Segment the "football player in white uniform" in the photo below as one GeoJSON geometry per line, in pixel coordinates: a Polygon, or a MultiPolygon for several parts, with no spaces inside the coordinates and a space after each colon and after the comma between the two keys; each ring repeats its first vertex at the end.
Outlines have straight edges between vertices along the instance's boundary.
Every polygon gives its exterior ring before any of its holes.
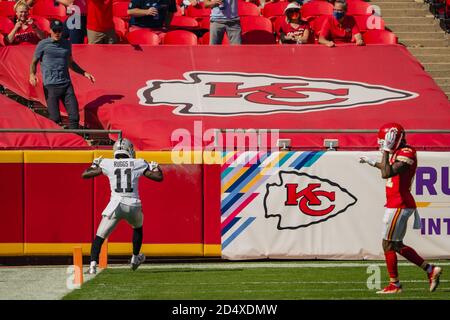
{"type": "Polygon", "coordinates": [[[141,203],[138,191],[138,181],[141,175],[158,182],[163,180],[163,174],[157,162],[148,162],[142,159],[136,159],[134,149],[132,144],[128,139],[116,140],[113,147],[114,155],[114,159],[104,159],[101,157],[94,159],[93,164],[83,172],[82,177],[86,179],[96,177],[103,173],[109,178],[111,190],[111,197],[109,203],[102,213],[103,217],[97,230],[96,236],[92,244],[91,253],[91,260],[88,273],[95,274],[101,248],[104,241],[111,233],[115,228],[121,219],[125,219],[133,228],[133,255],[131,259],[131,269],[136,270],[145,260],[145,255],[139,253],[141,248],[143,237],[143,217],[141,203]]]}

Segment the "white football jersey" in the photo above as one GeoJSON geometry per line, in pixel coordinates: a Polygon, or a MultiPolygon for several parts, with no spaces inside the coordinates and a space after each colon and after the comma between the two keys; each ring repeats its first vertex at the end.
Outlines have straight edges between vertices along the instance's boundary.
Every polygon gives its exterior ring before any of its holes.
{"type": "Polygon", "coordinates": [[[111,198],[119,197],[123,197],[139,199],[138,186],[138,179],[144,174],[145,170],[149,168],[149,164],[143,159],[126,158],[124,159],[103,159],[100,164],[103,173],[109,178],[111,191],[111,198]]]}

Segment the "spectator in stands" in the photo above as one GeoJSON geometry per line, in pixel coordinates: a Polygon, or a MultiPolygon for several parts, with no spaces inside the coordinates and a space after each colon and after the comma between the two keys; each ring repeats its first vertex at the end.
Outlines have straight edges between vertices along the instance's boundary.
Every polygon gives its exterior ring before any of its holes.
{"type": "Polygon", "coordinates": [[[72,44],[83,44],[85,36],[87,36],[87,20],[86,16],[87,12],[87,0],[54,0],[63,5],[67,8],[67,13],[69,16],[65,22],[66,27],[64,33],[66,33],[69,39],[72,44]]]}
{"type": "Polygon", "coordinates": [[[301,19],[301,15],[300,13],[301,7],[296,1],[289,3],[289,4],[284,11],[286,18],[282,23],[280,27],[280,42],[286,44],[298,44],[307,43],[310,35],[310,28],[308,22],[301,19]]]}
{"type": "Polygon", "coordinates": [[[117,39],[114,28],[113,15],[113,10],[112,8],[113,0],[87,0],[87,35],[89,44],[112,44],[117,42],[117,39]]]}
{"type": "Polygon", "coordinates": [[[230,44],[235,45],[241,44],[241,29],[240,20],[238,12],[238,0],[204,0],[205,8],[212,8],[210,18],[210,44],[213,45],[221,44],[225,33],[227,34],[230,44]]]}
{"type": "Polygon", "coordinates": [[[172,20],[173,16],[177,9],[175,0],[131,0],[127,13],[131,16],[130,23],[130,31],[139,30],[137,29],[147,28],[159,35],[161,40],[168,29],[172,20]]]}
{"type": "Polygon", "coordinates": [[[357,46],[364,45],[364,41],[354,18],[351,16],[346,15],[347,9],[347,4],[342,0],[337,0],[334,5],[333,16],[331,16],[325,20],[320,31],[319,38],[319,43],[325,45],[329,47],[334,47],[336,43],[350,43],[354,37],[357,46]]]}
{"type": "Polygon", "coordinates": [[[7,44],[16,44],[25,43],[36,44],[42,39],[47,38],[47,33],[39,28],[35,23],[29,16],[30,7],[23,1],[18,1],[14,7],[16,14],[16,22],[14,27],[8,35],[4,39],[7,44]]]}
{"type": "Polygon", "coordinates": [[[69,67],[75,72],[82,75],[90,80],[93,84],[96,81],[92,75],[82,69],[72,58],[72,47],[70,42],[62,37],[62,32],[65,24],[58,20],[52,20],[50,27],[50,38],[41,41],[36,47],[30,69],[30,74],[29,81],[32,86],[36,86],[38,81],[36,74],[37,63],[41,62],[41,68],[45,95],[50,119],[61,125],[61,118],[59,108],[59,101],[62,101],[67,111],[69,119],[69,129],[77,129],[79,126],[79,115],[78,104],[71,81],[69,73],[69,67]]]}

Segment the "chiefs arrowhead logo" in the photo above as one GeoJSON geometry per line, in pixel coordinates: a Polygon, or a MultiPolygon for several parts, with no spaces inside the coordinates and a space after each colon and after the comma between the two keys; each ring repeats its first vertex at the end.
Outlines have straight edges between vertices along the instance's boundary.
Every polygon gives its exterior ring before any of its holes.
{"type": "Polygon", "coordinates": [[[277,228],[280,230],[285,229],[295,229],[307,227],[319,223],[323,222],[344,212],[357,202],[357,198],[344,188],[338,185],[337,183],[301,172],[293,171],[280,171],[279,174],[280,183],[272,183],[266,185],[266,193],[264,199],[265,218],[274,217],[278,218],[277,228]]]}
{"type": "Polygon", "coordinates": [[[281,76],[265,74],[229,73],[205,72],[188,72],[184,74],[185,80],[175,80],[171,81],[155,80],[147,82],[147,87],[140,89],[138,93],[140,104],[148,106],[156,106],[167,105],[175,107],[173,113],[180,115],[208,115],[212,116],[261,115],[276,113],[293,113],[319,111],[333,109],[342,109],[381,104],[393,101],[411,99],[417,97],[416,93],[396,89],[387,87],[359,82],[353,82],[330,79],[321,79],[281,76]]]}

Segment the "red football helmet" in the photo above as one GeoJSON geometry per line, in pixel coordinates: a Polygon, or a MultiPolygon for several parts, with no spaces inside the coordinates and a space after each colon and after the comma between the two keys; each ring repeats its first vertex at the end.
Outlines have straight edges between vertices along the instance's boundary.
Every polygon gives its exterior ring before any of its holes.
{"type": "Polygon", "coordinates": [[[396,129],[397,133],[395,139],[394,147],[393,150],[397,150],[401,143],[401,141],[405,139],[405,131],[403,127],[400,124],[396,123],[387,123],[382,126],[379,130],[378,135],[378,143],[381,149],[383,145],[385,138],[387,132],[392,129],[396,129]]]}

